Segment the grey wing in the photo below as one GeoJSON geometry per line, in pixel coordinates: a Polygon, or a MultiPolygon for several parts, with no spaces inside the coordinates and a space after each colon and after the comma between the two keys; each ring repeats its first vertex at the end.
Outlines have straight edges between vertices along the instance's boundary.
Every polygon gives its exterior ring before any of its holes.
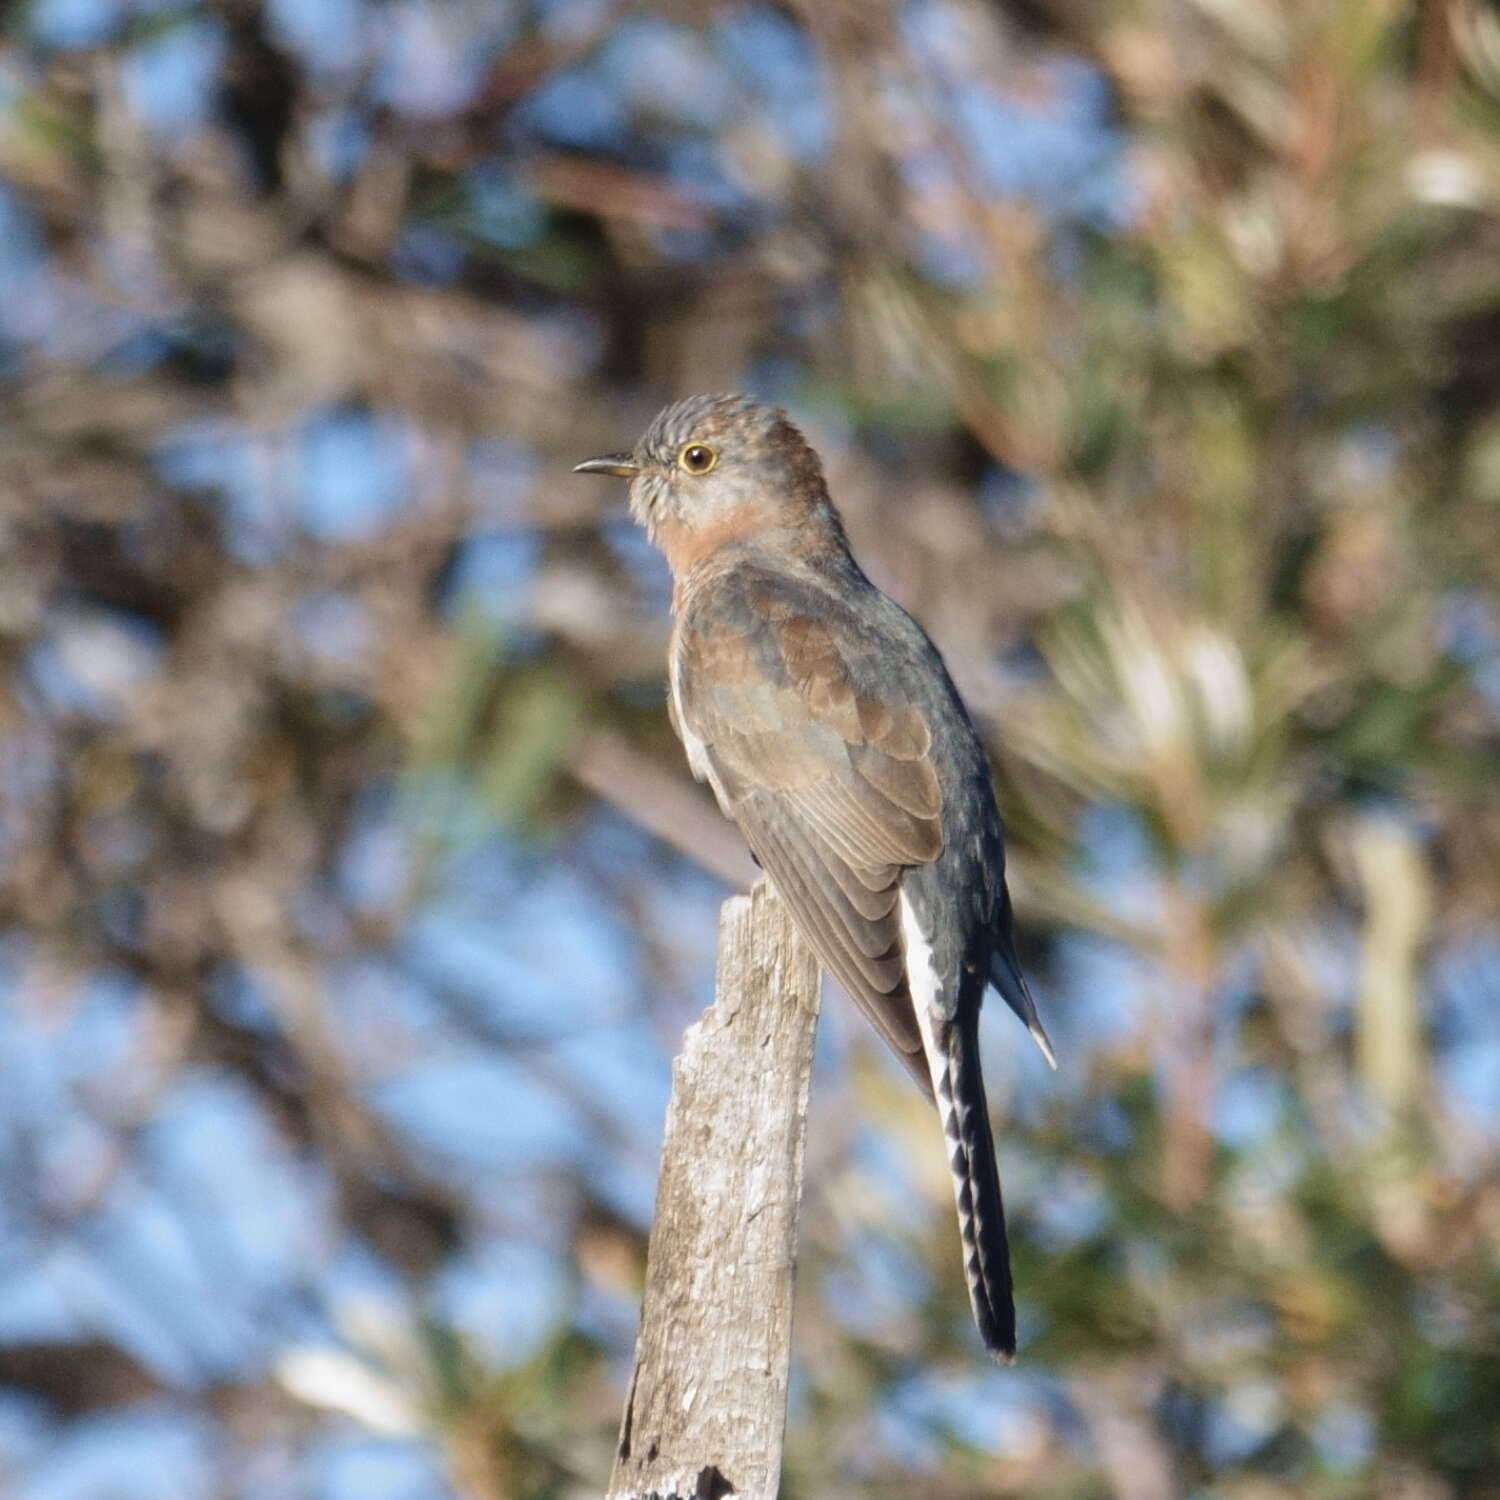
{"type": "Polygon", "coordinates": [[[713,786],[726,813],[737,823],[817,958],[852,998],[930,1096],[932,1087],[906,974],[898,902],[902,870],[934,860],[942,850],[941,799],[927,720],[895,687],[895,673],[880,670],[878,649],[842,601],[763,572],[746,572],[728,577],[680,618],[674,645],[676,715],[691,758],[713,786]]]}

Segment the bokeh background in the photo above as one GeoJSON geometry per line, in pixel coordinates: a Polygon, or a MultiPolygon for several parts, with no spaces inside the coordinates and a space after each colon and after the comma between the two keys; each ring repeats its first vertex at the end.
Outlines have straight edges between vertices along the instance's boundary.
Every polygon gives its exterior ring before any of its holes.
{"type": "Polygon", "coordinates": [[[788,404],[822,450],[860,558],[940,642],[993,750],[1027,958],[1063,1066],[1051,1076],[1002,1006],[989,1017],[985,1052],[1015,1241],[1023,1352],[1013,1371],[985,1365],[968,1320],[939,1138],[929,1111],[836,994],[825,1007],[812,1118],[785,1493],[790,1497],[1497,1497],[1500,1481],[1500,15],[1468,0],[831,0],[713,5],[577,0],[11,0],[0,55],[0,1489],[15,1500],[572,1500],[603,1488],[627,1375],[671,1053],[710,991],[716,906],[748,869],[737,838],[690,780],[664,718],[665,571],[616,508],[623,489],[569,474],[577,458],[627,445],[663,401],[739,388],[788,404]]]}

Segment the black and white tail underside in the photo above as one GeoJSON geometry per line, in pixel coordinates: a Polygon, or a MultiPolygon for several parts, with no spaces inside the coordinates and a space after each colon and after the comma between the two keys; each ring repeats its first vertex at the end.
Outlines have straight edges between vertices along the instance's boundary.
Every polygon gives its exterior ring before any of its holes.
{"type": "Polygon", "coordinates": [[[1016,1342],[1013,1294],[1003,1202],[978,1052],[977,1026],[972,1021],[949,1026],[947,1040],[948,1070],[943,1082],[934,1081],[952,1174],[969,1290],[977,1326],[988,1351],[1006,1361],[1014,1357],[1016,1342]]]}
{"type": "Polygon", "coordinates": [[[1015,1317],[1004,1210],[978,1050],[977,1014],[951,1022],[944,1019],[938,1001],[940,982],[931,962],[931,951],[904,894],[901,904],[909,986],[916,1009],[943,1131],[954,1191],[967,1282],[975,1320],[983,1342],[992,1355],[1008,1362],[1015,1354],[1015,1317]]]}

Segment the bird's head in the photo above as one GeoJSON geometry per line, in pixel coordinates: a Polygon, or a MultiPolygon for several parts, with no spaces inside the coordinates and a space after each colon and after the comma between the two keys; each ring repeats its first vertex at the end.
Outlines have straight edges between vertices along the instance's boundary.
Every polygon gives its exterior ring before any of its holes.
{"type": "Polygon", "coordinates": [[[595,457],[576,466],[574,471],[629,478],[631,513],[666,554],[678,576],[722,543],[776,533],[778,541],[803,549],[843,543],[843,530],[831,504],[818,457],[783,411],[740,395],[690,397],[666,408],[655,418],[632,452],[595,457]]]}

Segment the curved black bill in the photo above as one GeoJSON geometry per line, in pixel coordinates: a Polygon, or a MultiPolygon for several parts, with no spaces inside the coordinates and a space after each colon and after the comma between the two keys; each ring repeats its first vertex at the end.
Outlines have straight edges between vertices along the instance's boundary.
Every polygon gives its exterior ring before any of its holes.
{"type": "Polygon", "coordinates": [[[573,472],[599,474],[625,478],[634,478],[639,472],[639,467],[630,453],[616,453],[588,459],[574,466],[573,472]]]}

